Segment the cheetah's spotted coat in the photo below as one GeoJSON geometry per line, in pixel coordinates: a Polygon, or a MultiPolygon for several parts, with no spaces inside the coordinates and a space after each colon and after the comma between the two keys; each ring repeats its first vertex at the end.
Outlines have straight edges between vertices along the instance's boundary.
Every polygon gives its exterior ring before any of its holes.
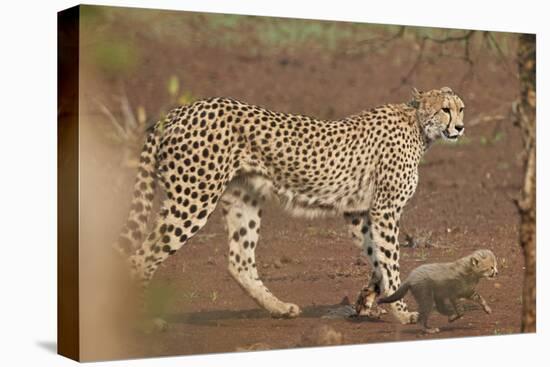
{"type": "MultiPolygon", "coordinates": [[[[373,270],[369,285],[363,291],[362,306],[368,311],[372,309],[376,294],[390,294],[400,286],[398,230],[402,209],[415,192],[418,180],[417,169],[422,155],[432,142],[441,137],[452,140],[463,134],[463,101],[448,87],[427,92],[414,91],[412,100],[405,104],[388,104],[336,121],[325,121],[303,116],[274,112],[227,98],[215,98],[176,108],[150,129],[141,155],[131,212],[118,242],[118,248],[129,256],[134,275],[146,285],[162,262],[181,247],[203,227],[218,204],[222,207],[229,235],[229,272],[249,295],[275,317],[295,317],[301,312],[298,306],[280,301],[264,285],[259,277],[254,253],[257,246],[262,213],[261,206],[268,196],[275,196],[292,212],[312,217],[323,214],[344,215],[355,243],[365,251],[373,270]],[[152,231],[145,234],[155,192],[162,191],[160,210],[155,215],[152,231]]],[[[408,311],[402,300],[392,304],[393,313],[403,323],[414,322],[416,314],[408,311]]]]}

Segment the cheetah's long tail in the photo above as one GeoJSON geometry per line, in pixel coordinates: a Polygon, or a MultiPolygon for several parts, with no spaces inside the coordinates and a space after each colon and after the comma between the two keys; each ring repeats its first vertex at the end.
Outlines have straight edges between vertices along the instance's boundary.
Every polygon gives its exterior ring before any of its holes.
{"type": "Polygon", "coordinates": [[[148,220],[152,209],[155,192],[157,163],[157,153],[160,137],[157,133],[157,129],[153,127],[148,130],[148,134],[140,155],[139,167],[135,182],[131,207],[126,224],[124,226],[114,247],[125,256],[130,256],[140,247],[146,232],[148,220]]]}
{"type": "Polygon", "coordinates": [[[381,298],[377,300],[377,303],[391,303],[397,301],[401,299],[405,296],[408,291],[410,287],[409,283],[406,280],[393,294],[386,297],[381,298]]]}

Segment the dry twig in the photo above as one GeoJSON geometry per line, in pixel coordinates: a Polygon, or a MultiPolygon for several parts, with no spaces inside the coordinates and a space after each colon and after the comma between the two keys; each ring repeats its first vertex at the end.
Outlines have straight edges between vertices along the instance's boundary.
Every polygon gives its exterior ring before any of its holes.
{"type": "Polygon", "coordinates": [[[400,26],[397,32],[392,35],[388,37],[377,37],[365,40],[360,41],[356,43],[355,47],[351,48],[346,51],[347,54],[355,54],[360,52],[358,51],[366,51],[373,52],[385,47],[390,43],[394,41],[403,37],[405,33],[406,26],[400,26]],[[364,49],[366,46],[366,50],[364,49]]]}
{"type": "Polygon", "coordinates": [[[428,35],[421,36],[420,47],[416,58],[412,66],[402,79],[399,85],[392,89],[392,93],[401,88],[401,87],[410,83],[410,79],[417,69],[423,59],[427,42],[431,42],[439,44],[443,44],[455,42],[465,42],[464,53],[461,59],[468,63],[469,68],[463,79],[464,80],[473,73],[473,67],[474,63],[471,58],[470,43],[472,37],[476,31],[470,30],[459,36],[450,36],[442,38],[435,38],[428,35]]]}

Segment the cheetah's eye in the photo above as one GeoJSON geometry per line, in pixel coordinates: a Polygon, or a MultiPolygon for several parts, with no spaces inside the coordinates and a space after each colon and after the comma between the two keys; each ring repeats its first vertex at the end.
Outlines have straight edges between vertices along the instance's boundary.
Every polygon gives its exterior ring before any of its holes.
{"type": "Polygon", "coordinates": [[[464,107],[461,107],[459,111],[461,112],[459,113],[462,113],[464,109],[464,107]]]}
{"type": "Polygon", "coordinates": [[[445,107],[441,109],[443,110],[442,111],[449,114],[450,112],[450,108],[446,107],[445,107]]]}

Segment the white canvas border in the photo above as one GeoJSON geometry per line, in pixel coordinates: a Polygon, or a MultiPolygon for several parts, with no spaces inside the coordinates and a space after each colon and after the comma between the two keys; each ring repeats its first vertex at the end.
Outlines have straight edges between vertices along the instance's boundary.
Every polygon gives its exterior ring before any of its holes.
{"type": "MultiPolygon", "coordinates": [[[[2,4],[0,31],[2,50],[0,73],[2,120],[0,154],[3,172],[1,188],[4,198],[0,211],[3,225],[2,247],[8,251],[0,270],[3,281],[1,308],[2,324],[0,360],[6,365],[66,366],[74,363],[56,355],[48,347],[56,338],[56,196],[56,12],[76,4],[72,1],[19,1],[2,4]],[[32,226],[25,219],[30,213],[33,217],[32,226]],[[25,119],[30,113],[41,118],[25,119]]],[[[548,288],[543,279],[548,279],[546,235],[542,230],[549,224],[546,213],[548,177],[541,162],[548,162],[548,147],[542,141],[548,134],[550,116],[543,102],[549,100],[548,85],[548,32],[545,4],[541,1],[418,1],[293,1],[285,0],[271,1],[155,0],[127,1],[93,1],[97,4],[261,15],[459,28],[465,28],[537,33],[538,53],[538,207],[538,311],[546,309],[548,288]]],[[[466,338],[431,341],[389,343],[265,352],[224,354],[96,363],[100,366],[199,366],[308,365],[339,366],[353,364],[369,366],[380,365],[455,365],[476,364],[520,365],[545,359],[545,348],[548,344],[548,315],[538,312],[538,334],[497,337],[466,338]]]]}

